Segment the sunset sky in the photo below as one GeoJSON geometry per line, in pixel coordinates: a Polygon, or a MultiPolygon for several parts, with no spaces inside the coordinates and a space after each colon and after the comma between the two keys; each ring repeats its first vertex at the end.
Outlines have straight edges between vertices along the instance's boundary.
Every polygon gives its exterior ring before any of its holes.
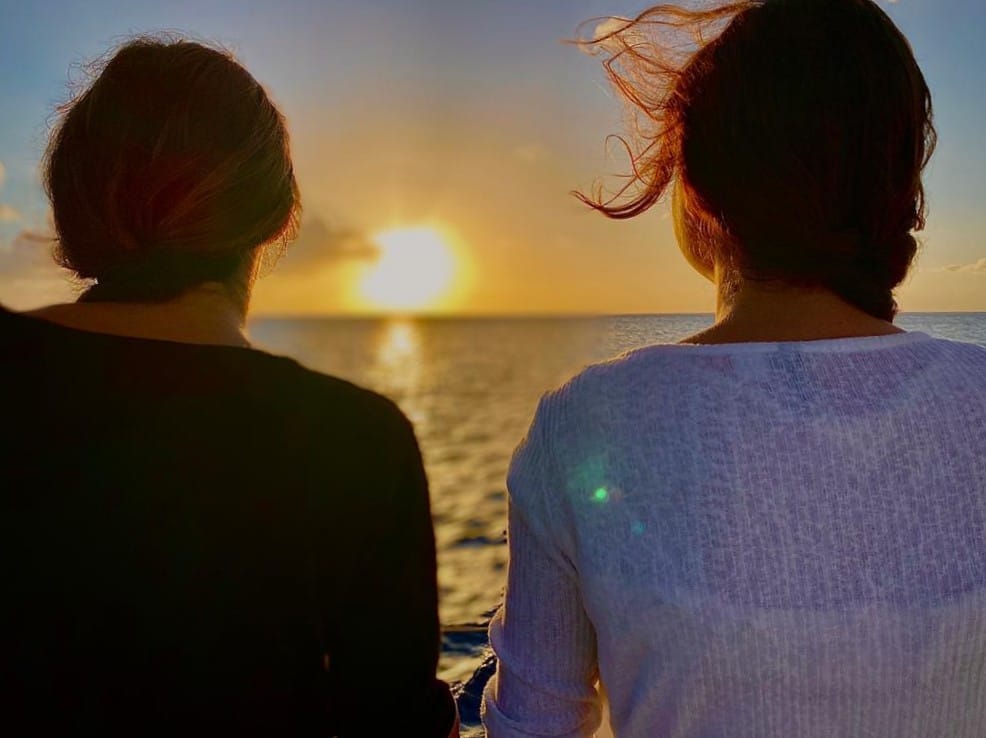
{"type": "MultiPolygon", "coordinates": [[[[621,110],[605,83],[598,61],[561,42],[584,20],[603,15],[633,15],[648,4],[625,0],[349,0],[257,2],[233,1],[92,0],[81,2],[7,4],[0,32],[3,103],[0,136],[0,302],[19,309],[72,298],[72,290],[50,261],[44,245],[21,236],[46,227],[47,205],[39,183],[38,165],[54,106],[68,97],[68,80],[82,78],[78,67],[133,33],[173,30],[228,46],[265,86],[288,119],[305,212],[300,239],[258,287],[252,307],[255,314],[371,313],[396,310],[470,314],[712,312],[712,288],[687,267],[675,246],[665,207],[630,222],[614,222],[587,211],[567,192],[591,185],[597,175],[621,172],[624,160],[604,147],[605,135],[621,131],[621,110]],[[400,284],[422,271],[418,285],[400,284]]],[[[928,175],[930,215],[918,268],[899,294],[904,311],[986,310],[986,96],[986,4],[979,0],[901,0],[883,4],[910,39],[933,91],[940,144],[928,175]]]]}

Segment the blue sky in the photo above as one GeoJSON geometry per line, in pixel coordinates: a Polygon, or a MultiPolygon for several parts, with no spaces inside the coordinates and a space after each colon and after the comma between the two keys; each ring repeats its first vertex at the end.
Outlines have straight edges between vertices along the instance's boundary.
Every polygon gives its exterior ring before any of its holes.
{"type": "MultiPolygon", "coordinates": [[[[467,312],[660,312],[712,310],[711,289],[680,260],[665,213],[659,209],[631,223],[615,223],[582,211],[567,192],[621,166],[605,156],[604,136],[621,130],[621,110],[606,87],[597,61],[560,42],[582,21],[600,15],[632,15],[647,5],[619,0],[462,1],[440,0],[230,1],[166,2],[75,2],[6,4],[0,42],[4,112],[0,124],[0,161],[4,167],[0,210],[0,301],[20,308],[71,296],[37,244],[25,244],[19,232],[44,226],[46,205],[38,180],[38,164],[54,106],[68,97],[67,80],[83,78],[79,66],[133,33],[171,29],[228,45],[269,91],[288,117],[308,221],[317,223],[307,233],[324,235],[337,225],[367,233],[402,224],[441,222],[453,230],[477,277],[449,309],[467,312]]],[[[986,309],[986,207],[986,150],[982,143],[986,106],[986,4],[978,0],[901,0],[882,4],[910,39],[933,92],[941,143],[927,178],[931,212],[919,268],[901,291],[905,310],[986,309]]],[[[330,244],[304,239],[259,288],[255,307],[262,312],[344,312],[359,309],[342,296],[360,265],[344,262],[330,244]]]]}

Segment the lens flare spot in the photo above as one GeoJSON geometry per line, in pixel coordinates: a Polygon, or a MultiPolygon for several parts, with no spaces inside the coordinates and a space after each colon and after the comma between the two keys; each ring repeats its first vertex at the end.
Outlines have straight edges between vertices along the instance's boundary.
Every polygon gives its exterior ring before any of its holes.
{"type": "Polygon", "coordinates": [[[637,536],[641,536],[645,532],[646,528],[645,524],[641,521],[634,521],[631,526],[631,531],[633,535],[637,536]]]}
{"type": "Polygon", "coordinates": [[[592,495],[592,499],[596,502],[601,504],[605,503],[609,500],[610,496],[608,490],[604,487],[598,487],[592,495]]]}

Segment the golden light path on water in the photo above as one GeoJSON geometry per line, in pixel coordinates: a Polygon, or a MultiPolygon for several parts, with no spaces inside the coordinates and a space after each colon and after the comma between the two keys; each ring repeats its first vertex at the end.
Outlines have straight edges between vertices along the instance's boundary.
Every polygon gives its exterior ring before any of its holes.
{"type": "Polygon", "coordinates": [[[426,420],[417,406],[417,387],[420,379],[421,367],[421,351],[419,329],[413,320],[399,318],[392,319],[380,326],[375,339],[375,361],[372,368],[375,382],[401,403],[406,413],[416,422],[422,422],[426,420]]]}

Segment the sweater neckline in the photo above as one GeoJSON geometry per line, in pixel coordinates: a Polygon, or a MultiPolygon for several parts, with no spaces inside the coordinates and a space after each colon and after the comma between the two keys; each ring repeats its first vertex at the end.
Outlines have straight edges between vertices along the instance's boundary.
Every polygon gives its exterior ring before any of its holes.
{"type": "Polygon", "coordinates": [[[732,354],[782,352],[835,353],[877,350],[918,343],[933,340],[932,336],[922,331],[906,331],[904,332],[882,335],[796,341],[766,342],[742,342],[711,344],[700,344],[678,343],[667,345],[685,352],[707,354],[732,354]]]}

